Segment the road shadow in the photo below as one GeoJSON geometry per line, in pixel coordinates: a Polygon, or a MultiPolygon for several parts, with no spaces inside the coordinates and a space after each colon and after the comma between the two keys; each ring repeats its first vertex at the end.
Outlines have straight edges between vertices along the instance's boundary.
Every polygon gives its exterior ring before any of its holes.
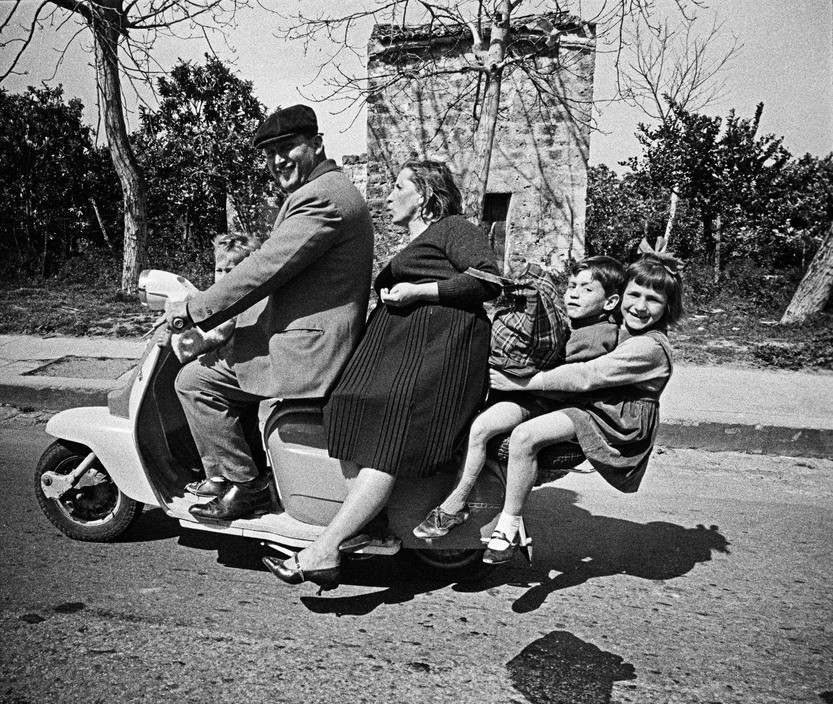
{"type": "Polygon", "coordinates": [[[379,607],[405,603],[412,600],[417,596],[453,586],[457,583],[453,580],[441,580],[427,579],[416,574],[413,569],[400,563],[398,559],[391,557],[377,557],[364,560],[349,560],[342,563],[342,583],[374,589],[365,593],[349,596],[338,596],[336,591],[330,596],[301,596],[301,601],[310,611],[320,614],[329,614],[337,616],[367,616],[379,607]]]}
{"type": "Polygon", "coordinates": [[[180,536],[184,531],[176,519],[170,517],[159,507],[145,509],[139,518],[118,538],[118,542],[127,543],[135,543],[171,539],[180,536]]]}
{"type": "MultiPolygon", "coordinates": [[[[342,569],[342,583],[373,589],[366,593],[343,597],[336,590],[312,597],[299,590],[302,602],[311,612],[341,616],[364,616],[382,606],[404,603],[421,594],[449,587],[458,592],[479,592],[506,584],[529,587],[511,606],[516,613],[526,613],[539,608],[551,593],[583,584],[589,580],[624,574],[649,580],[668,580],[687,574],[696,564],[710,561],[714,553],[729,553],[729,542],[715,525],[687,527],[666,521],[640,522],[594,514],[576,504],[577,492],[553,487],[541,487],[532,494],[527,512],[534,551],[534,566],[527,566],[518,555],[510,565],[499,567],[477,582],[438,581],[425,579],[395,559],[378,557],[367,560],[345,560],[342,569]]],[[[184,548],[216,551],[218,563],[232,568],[265,571],[261,558],[276,553],[257,542],[235,536],[185,529],[157,508],[146,511],[122,538],[126,543],[176,538],[184,548]]],[[[314,589],[314,585],[305,585],[299,589],[314,589]]]]}
{"type": "Polygon", "coordinates": [[[528,612],[540,607],[551,593],[585,583],[589,580],[624,574],[649,580],[668,580],[687,574],[696,564],[710,561],[714,552],[728,554],[730,542],[719,532],[718,526],[699,524],[691,528],[665,521],[642,523],[595,514],[576,505],[577,495],[574,491],[545,486],[534,493],[529,505],[529,515],[534,517],[530,531],[533,539],[534,567],[530,568],[534,581],[539,581],[514,602],[513,610],[518,613],[528,612]],[[560,573],[552,578],[548,577],[553,570],[560,573]]]}
{"type": "Polygon", "coordinates": [[[551,487],[542,487],[533,494],[528,511],[534,550],[534,566],[529,567],[516,556],[511,566],[499,567],[482,580],[475,582],[439,582],[417,579],[407,570],[391,561],[373,560],[365,571],[359,561],[343,576],[350,584],[386,587],[380,591],[347,597],[330,596],[302,597],[303,602],[312,612],[364,616],[380,606],[407,602],[418,594],[450,586],[454,591],[479,592],[506,584],[529,587],[511,606],[516,613],[526,613],[539,608],[550,594],[596,579],[623,574],[654,581],[669,580],[687,574],[696,564],[710,561],[714,553],[728,554],[730,544],[715,525],[687,527],[667,521],[640,522],[594,514],[576,505],[577,492],[551,487]],[[559,573],[550,579],[551,572],[559,573]]]}
{"type": "Polygon", "coordinates": [[[622,657],[603,650],[565,631],[553,631],[531,643],[506,665],[513,686],[532,704],[608,704],[611,700],[614,682],[637,679],[634,666],[624,662],[622,657]]]}

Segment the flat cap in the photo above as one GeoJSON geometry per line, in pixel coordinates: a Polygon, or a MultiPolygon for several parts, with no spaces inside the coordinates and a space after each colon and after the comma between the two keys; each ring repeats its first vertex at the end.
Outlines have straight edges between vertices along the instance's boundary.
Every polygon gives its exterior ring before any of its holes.
{"type": "Polygon", "coordinates": [[[318,126],[315,112],[308,106],[300,104],[280,109],[268,116],[258,129],[253,139],[253,147],[262,148],[273,142],[298,135],[318,134],[318,126]]]}

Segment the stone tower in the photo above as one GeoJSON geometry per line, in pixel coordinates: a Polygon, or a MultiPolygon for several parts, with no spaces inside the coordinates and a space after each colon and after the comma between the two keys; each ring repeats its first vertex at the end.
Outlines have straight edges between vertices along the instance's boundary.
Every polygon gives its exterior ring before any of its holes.
{"type": "MultiPolygon", "coordinates": [[[[580,258],[584,253],[585,204],[595,53],[595,28],[569,15],[553,13],[548,15],[519,17],[512,20],[511,53],[518,58],[514,67],[504,72],[499,116],[484,209],[479,218],[488,231],[498,257],[507,265],[527,259],[559,270],[567,257],[580,258]],[[540,26],[556,27],[558,37],[547,46],[540,26]]],[[[377,224],[377,257],[384,261],[402,245],[404,234],[390,227],[385,215],[385,200],[401,164],[410,158],[436,158],[448,162],[462,189],[466,188],[480,97],[486,82],[474,71],[454,72],[472,62],[472,35],[467,27],[412,26],[376,25],[368,46],[368,77],[371,90],[383,87],[394,72],[414,71],[413,77],[369,95],[368,113],[367,198],[377,224]],[[434,76],[416,71],[426,58],[432,60],[434,76]]],[[[489,27],[485,27],[485,41],[488,46],[489,27]]]]}

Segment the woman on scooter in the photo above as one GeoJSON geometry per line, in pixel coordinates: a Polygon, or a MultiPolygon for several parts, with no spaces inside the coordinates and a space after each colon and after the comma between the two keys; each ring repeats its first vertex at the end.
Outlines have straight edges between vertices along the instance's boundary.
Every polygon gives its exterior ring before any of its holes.
{"type": "Polygon", "coordinates": [[[308,580],[328,589],[339,582],[340,544],[360,531],[386,504],[397,477],[418,478],[428,476],[449,459],[473,416],[483,402],[487,388],[490,323],[481,304],[499,295],[500,287],[462,273],[469,267],[498,274],[495,258],[484,233],[461,217],[462,197],[446,164],[434,161],[411,161],[404,165],[386,202],[394,224],[407,227],[410,241],[381,271],[373,285],[381,301],[370,316],[365,336],[345,369],[323,412],[330,456],[358,464],[362,468],[337,516],[311,545],[287,561],[265,556],[264,563],[280,579],[294,585],[308,580]]]}

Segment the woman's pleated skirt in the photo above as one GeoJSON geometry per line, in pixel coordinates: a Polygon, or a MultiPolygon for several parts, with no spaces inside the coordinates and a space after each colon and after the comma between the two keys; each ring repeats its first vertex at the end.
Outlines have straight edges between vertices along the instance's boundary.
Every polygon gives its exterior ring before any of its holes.
{"type": "Polygon", "coordinates": [[[429,475],[450,459],[466,431],[470,420],[482,404],[488,386],[489,322],[484,310],[473,311],[428,304],[397,310],[380,303],[371,315],[365,335],[342,375],[324,409],[324,420],[328,438],[328,449],[331,456],[400,476],[416,478],[429,475]]]}

